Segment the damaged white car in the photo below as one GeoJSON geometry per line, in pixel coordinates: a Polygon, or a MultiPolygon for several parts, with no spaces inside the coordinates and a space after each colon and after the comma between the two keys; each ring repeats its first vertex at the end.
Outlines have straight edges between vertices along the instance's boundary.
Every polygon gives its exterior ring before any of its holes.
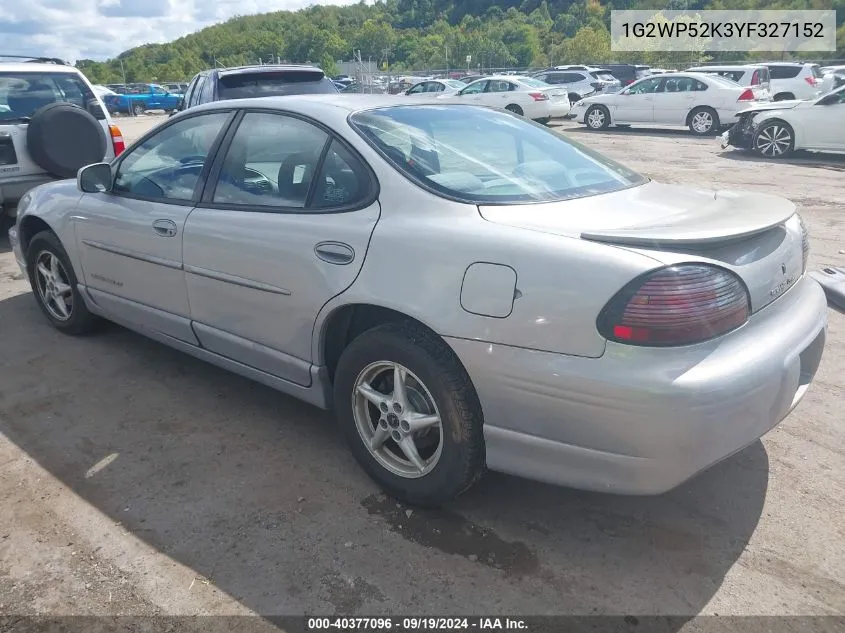
{"type": "Polygon", "coordinates": [[[727,131],[723,133],[721,143],[723,148],[730,146],[753,151],[768,158],[782,158],[797,150],[845,153],[845,85],[821,98],[811,100],[759,103],[738,113],[736,123],[727,131]]]}

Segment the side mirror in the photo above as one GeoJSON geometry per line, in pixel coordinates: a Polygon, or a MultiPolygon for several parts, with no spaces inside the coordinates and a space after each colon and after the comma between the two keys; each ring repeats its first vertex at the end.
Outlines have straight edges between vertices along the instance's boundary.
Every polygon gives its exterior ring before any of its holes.
{"type": "Polygon", "coordinates": [[[95,163],[84,167],[79,170],[77,176],[77,183],[78,189],[84,193],[102,193],[110,190],[112,186],[112,173],[110,163],[95,163]]]}

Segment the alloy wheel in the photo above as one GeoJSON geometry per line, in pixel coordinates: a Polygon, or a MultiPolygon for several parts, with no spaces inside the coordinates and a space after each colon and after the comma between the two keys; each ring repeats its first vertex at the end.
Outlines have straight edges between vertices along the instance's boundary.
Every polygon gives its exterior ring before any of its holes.
{"type": "Polygon", "coordinates": [[[597,108],[591,111],[588,116],[588,123],[591,128],[597,129],[602,127],[605,121],[605,114],[601,109],[597,108]]]}
{"type": "Polygon", "coordinates": [[[709,132],[712,128],[714,123],[711,112],[703,111],[695,114],[692,119],[692,124],[693,128],[697,133],[702,134],[709,132]]]}
{"type": "Polygon", "coordinates": [[[792,141],[792,136],[788,129],[781,125],[775,124],[764,128],[757,134],[757,148],[760,153],[766,156],[777,157],[782,155],[788,152],[792,141]]]}
{"type": "Polygon", "coordinates": [[[52,252],[46,250],[40,252],[36,259],[35,273],[37,289],[43,304],[52,317],[59,321],[68,321],[73,313],[73,294],[68,275],[58,257],[52,252]]]}
{"type": "Polygon", "coordinates": [[[440,414],[429,390],[416,375],[399,363],[387,361],[378,361],[367,366],[359,374],[355,382],[352,397],[353,414],[358,433],[366,448],[381,466],[397,476],[411,479],[421,477],[431,472],[439,461],[443,447],[443,431],[440,414]]]}

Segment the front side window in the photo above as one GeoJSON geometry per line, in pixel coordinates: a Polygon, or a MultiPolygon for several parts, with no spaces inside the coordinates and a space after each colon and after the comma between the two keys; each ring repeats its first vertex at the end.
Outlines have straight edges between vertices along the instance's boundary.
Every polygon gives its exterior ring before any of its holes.
{"type": "Polygon", "coordinates": [[[352,126],[402,174],[441,195],[473,203],[512,203],[562,200],[618,190],[647,182],[646,178],[548,129],[499,111],[456,105],[395,106],[359,112],[351,117],[352,126]]]}
{"type": "Polygon", "coordinates": [[[323,130],[303,120],[285,115],[253,112],[246,114],[233,138],[225,159],[213,197],[213,202],[219,204],[246,205],[287,208],[304,208],[328,135],[323,130]]]}
{"type": "Polygon", "coordinates": [[[48,72],[27,72],[23,73],[7,72],[0,72],[0,122],[26,119],[32,116],[34,112],[47,105],[58,102],[67,102],[86,109],[100,119],[106,118],[99,108],[90,108],[91,101],[95,99],[95,95],[81,77],[74,73],[48,72]]]}
{"type": "Polygon", "coordinates": [[[659,78],[652,78],[643,80],[629,87],[626,92],[629,94],[648,94],[655,93],[660,85],[661,79],[659,78]]]}
{"type": "Polygon", "coordinates": [[[424,84],[421,83],[414,86],[408,90],[408,94],[418,94],[423,92],[424,90],[424,84]]]}
{"type": "Polygon", "coordinates": [[[119,164],[113,188],[114,192],[163,201],[188,201],[192,199],[210,151],[229,117],[229,112],[216,112],[199,116],[182,119],[166,127],[131,150],[119,164]]]}
{"type": "Polygon", "coordinates": [[[478,94],[484,91],[485,87],[488,82],[484,80],[479,80],[473,83],[472,83],[462,90],[459,94],[463,95],[478,94]]]}

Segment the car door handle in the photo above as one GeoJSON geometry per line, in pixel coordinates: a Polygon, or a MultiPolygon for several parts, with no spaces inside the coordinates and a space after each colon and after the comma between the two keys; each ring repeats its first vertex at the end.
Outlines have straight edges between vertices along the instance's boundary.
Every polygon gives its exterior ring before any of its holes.
{"type": "Polygon", "coordinates": [[[164,219],[160,219],[153,222],[153,228],[157,235],[168,237],[174,237],[177,233],[177,227],[174,221],[164,219]]]}
{"type": "Polygon", "coordinates": [[[317,257],[326,262],[337,265],[345,265],[351,263],[355,257],[355,253],[353,248],[345,243],[332,241],[325,241],[317,244],[314,249],[317,257]]]}

